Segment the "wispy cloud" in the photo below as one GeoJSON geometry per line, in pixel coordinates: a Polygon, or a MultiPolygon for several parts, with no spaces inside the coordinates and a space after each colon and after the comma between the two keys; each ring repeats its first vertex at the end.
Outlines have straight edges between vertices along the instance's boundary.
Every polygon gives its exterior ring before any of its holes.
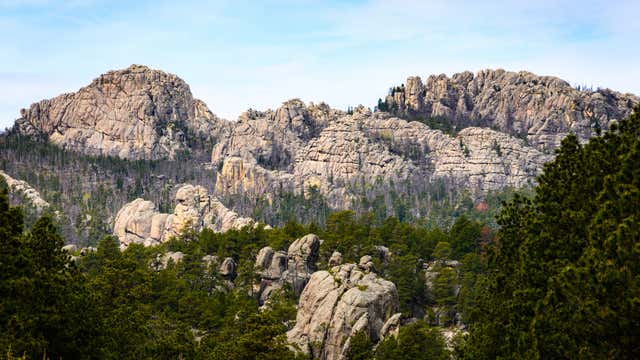
{"type": "Polygon", "coordinates": [[[448,73],[486,68],[526,69],[542,74],[559,76],[574,84],[591,84],[640,94],[640,51],[633,46],[640,24],[634,18],[640,11],[640,2],[592,0],[576,1],[448,1],[442,0],[356,1],[270,0],[258,2],[245,0],[204,2],[191,0],[181,2],[167,1],[74,0],[70,1],[38,0],[17,1],[0,0],[0,33],[9,34],[0,38],[4,56],[0,58],[0,67],[6,74],[0,76],[0,127],[8,126],[19,109],[34,101],[78,88],[106,70],[141,63],[178,74],[190,84],[194,95],[206,101],[214,112],[232,119],[245,109],[275,107],[290,97],[299,97],[306,101],[326,101],[333,106],[344,107],[361,103],[372,106],[388,87],[402,82],[408,76],[448,73]]]}

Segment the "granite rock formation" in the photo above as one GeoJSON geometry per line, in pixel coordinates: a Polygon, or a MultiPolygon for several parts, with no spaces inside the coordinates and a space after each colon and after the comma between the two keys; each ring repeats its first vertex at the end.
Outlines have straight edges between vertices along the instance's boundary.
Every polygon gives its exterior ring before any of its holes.
{"type": "Polygon", "coordinates": [[[174,158],[180,154],[188,151],[187,138],[202,139],[217,137],[224,127],[224,121],[213,115],[202,101],[193,98],[188,85],[175,75],[137,65],[133,65],[126,69],[107,72],[76,92],[61,95],[57,97],[32,104],[29,109],[22,109],[13,130],[24,135],[43,137],[64,148],[92,155],[108,155],[131,159],[145,159],[174,158]]]}
{"type": "Polygon", "coordinates": [[[403,86],[392,88],[385,100],[386,108],[395,115],[405,118],[420,118],[441,117],[450,121],[459,129],[472,126],[492,128],[505,133],[527,139],[530,144],[539,150],[550,151],[558,147],[562,139],[570,132],[575,133],[581,140],[585,141],[596,133],[596,128],[607,129],[611,123],[627,117],[631,112],[634,105],[640,102],[640,98],[630,94],[624,94],[607,89],[602,89],[582,91],[572,87],[566,81],[550,76],[539,76],[526,71],[512,72],[499,69],[479,71],[476,75],[470,72],[457,73],[450,78],[443,74],[429,76],[423,84],[421,77],[409,77],[403,86]]]}
{"type": "Polygon", "coordinates": [[[289,247],[287,252],[281,251],[275,251],[270,247],[265,247],[260,250],[257,256],[255,264],[255,271],[260,277],[260,283],[256,284],[255,291],[261,305],[266,303],[273,292],[281,288],[286,284],[290,285],[296,296],[300,295],[307,284],[312,274],[316,269],[316,264],[319,254],[320,240],[316,234],[309,234],[294,241],[289,247]]]}
{"type": "Polygon", "coordinates": [[[159,244],[183,233],[188,230],[199,231],[206,228],[219,232],[223,232],[233,229],[239,229],[246,226],[254,225],[254,220],[242,217],[227,208],[214,197],[202,186],[184,185],[178,189],[175,195],[176,205],[173,213],[167,214],[156,211],[155,206],[152,202],[138,198],[122,207],[116,216],[114,225],[113,232],[119,239],[122,248],[126,248],[130,243],[139,243],[148,246],[159,244]]]}
{"type": "Polygon", "coordinates": [[[4,172],[0,170],[0,177],[3,177],[7,184],[9,192],[18,196],[24,199],[28,202],[27,206],[28,205],[32,206],[36,211],[40,213],[50,207],[49,203],[41,197],[40,193],[26,182],[21,180],[18,180],[10,176],[4,172]]]}
{"type": "MultiPolygon", "coordinates": [[[[353,208],[381,197],[388,211],[394,206],[389,193],[402,194],[417,218],[422,194],[428,194],[440,184],[445,184],[447,193],[463,189],[480,198],[489,191],[532,185],[544,164],[551,159],[562,138],[573,131],[583,141],[630,114],[639,97],[606,90],[580,91],[559,78],[500,70],[485,70],[477,73],[463,72],[450,78],[443,75],[431,76],[424,82],[418,77],[410,77],[403,86],[392,88],[381,107],[386,111],[371,111],[360,105],[347,113],[323,104],[306,104],[298,99],[286,101],[276,110],[260,111],[249,109],[235,123],[216,118],[202,101],[194,99],[187,84],[177,76],[134,64],[127,69],[108,72],[77,92],[38,102],[23,110],[12,132],[46,138],[63,147],[89,154],[111,155],[131,159],[175,159],[192,149],[210,154],[210,166],[216,170],[214,194],[223,200],[242,199],[234,204],[249,204],[238,210],[246,214],[252,210],[250,202],[265,200],[271,203],[282,194],[292,193],[308,197],[319,192],[333,209],[353,208]]],[[[181,224],[191,218],[199,229],[208,207],[219,207],[206,199],[201,205],[178,206],[173,216],[153,212],[153,205],[139,201],[129,208],[141,218],[132,224],[133,233],[141,232],[157,242],[168,232],[180,230],[166,222],[175,220],[181,224]]],[[[200,166],[200,162],[191,162],[189,166],[200,166]]]]}
{"type": "Polygon", "coordinates": [[[298,349],[314,358],[325,360],[345,359],[350,347],[350,339],[356,332],[363,331],[375,342],[389,332],[389,326],[385,327],[385,323],[396,314],[398,307],[398,300],[396,288],[394,284],[379,277],[374,273],[361,270],[354,264],[347,264],[334,267],[329,271],[318,271],[313,273],[299,300],[299,304],[295,327],[287,333],[289,342],[295,345],[298,349]]]}
{"type": "Polygon", "coordinates": [[[286,103],[274,113],[280,114],[283,108],[295,114],[307,114],[305,131],[297,133],[289,126],[282,129],[272,114],[266,117],[246,117],[232,130],[229,135],[214,147],[212,159],[217,165],[216,192],[222,196],[239,195],[254,197],[263,196],[268,198],[278,191],[287,191],[306,195],[310,188],[317,188],[334,208],[347,208],[364,193],[383,194],[393,184],[400,191],[428,187],[431,182],[442,179],[478,193],[510,187],[520,187],[532,183],[546,161],[553,157],[529,145],[524,140],[491,129],[470,127],[453,136],[431,128],[423,123],[415,121],[410,122],[384,113],[372,113],[362,107],[356,108],[351,115],[325,109],[321,113],[313,103],[308,107],[296,100],[286,103]],[[277,158],[273,153],[284,154],[277,158]]]}

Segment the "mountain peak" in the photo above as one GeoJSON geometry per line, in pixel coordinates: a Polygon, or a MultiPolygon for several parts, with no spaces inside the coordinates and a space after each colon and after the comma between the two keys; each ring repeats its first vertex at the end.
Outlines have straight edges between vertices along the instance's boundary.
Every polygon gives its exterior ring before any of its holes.
{"type": "Polygon", "coordinates": [[[212,114],[203,102],[193,98],[188,85],[178,76],[141,65],[132,65],[125,69],[113,70],[101,75],[86,86],[74,93],[64,94],[57,97],[32,104],[30,108],[21,110],[21,118],[17,120],[14,129],[21,134],[42,136],[62,147],[92,155],[108,155],[131,159],[147,159],[174,158],[177,154],[187,151],[186,133],[194,133],[203,137],[215,136],[220,120],[212,114]]]}

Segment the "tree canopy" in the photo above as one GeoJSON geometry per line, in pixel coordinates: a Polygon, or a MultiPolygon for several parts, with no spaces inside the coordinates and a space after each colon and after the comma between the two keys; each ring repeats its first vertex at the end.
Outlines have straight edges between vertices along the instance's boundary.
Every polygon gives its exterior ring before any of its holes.
{"type": "Polygon", "coordinates": [[[500,227],[496,242],[489,252],[487,274],[480,279],[482,290],[476,295],[477,309],[471,316],[470,336],[465,347],[465,359],[539,359],[562,358],[589,359],[603,358],[640,359],[640,107],[636,107],[634,114],[611,128],[607,133],[582,145],[574,135],[565,138],[555,160],[546,165],[532,199],[518,197],[506,204],[499,219],[500,227]]]}

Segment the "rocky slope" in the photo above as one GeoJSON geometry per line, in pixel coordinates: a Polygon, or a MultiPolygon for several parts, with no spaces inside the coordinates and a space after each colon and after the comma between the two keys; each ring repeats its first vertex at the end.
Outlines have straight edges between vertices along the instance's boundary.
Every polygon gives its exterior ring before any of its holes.
{"type": "Polygon", "coordinates": [[[175,197],[176,205],[173,213],[169,214],[157,212],[154,203],[139,198],[123,206],[116,215],[113,232],[120,240],[121,248],[125,248],[132,243],[138,243],[148,246],[159,244],[181,234],[187,230],[199,231],[206,228],[219,232],[224,232],[232,229],[236,229],[255,224],[252,219],[242,217],[227,208],[215,198],[209,195],[207,190],[201,186],[185,185],[178,189],[175,197]]]}
{"type": "Polygon", "coordinates": [[[594,135],[596,128],[607,129],[612,122],[623,119],[631,113],[633,106],[640,101],[639,97],[629,94],[623,94],[607,89],[599,89],[595,91],[581,91],[572,87],[566,82],[558,78],[549,76],[538,76],[527,71],[513,72],[501,70],[484,70],[474,74],[468,71],[456,74],[449,78],[443,74],[429,76],[423,84],[421,77],[409,77],[402,86],[393,88],[386,97],[384,107],[397,116],[405,118],[426,118],[439,116],[449,120],[459,129],[471,126],[479,126],[491,128],[513,135],[525,138],[539,150],[552,150],[558,147],[562,139],[570,132],[574,133],[584,140],[594,135]]]}
{"type": "Polygon", "coordinates": [[[179,154],[189,150],[188,141],[202,141],[217,136],[223,127],[224,122],[211,113],[203,102],[193,98],[188,85],[177,76],[138,65],[133,65],[126,69],[109,72],[100,76],[87,86],[74,93],[70,93],[32,104],[29,109],[22,109],[13,131],[26,135],[42,136],[65,148],[92,155],[108,155],[131,159],[175,158],[179,154]]]}

